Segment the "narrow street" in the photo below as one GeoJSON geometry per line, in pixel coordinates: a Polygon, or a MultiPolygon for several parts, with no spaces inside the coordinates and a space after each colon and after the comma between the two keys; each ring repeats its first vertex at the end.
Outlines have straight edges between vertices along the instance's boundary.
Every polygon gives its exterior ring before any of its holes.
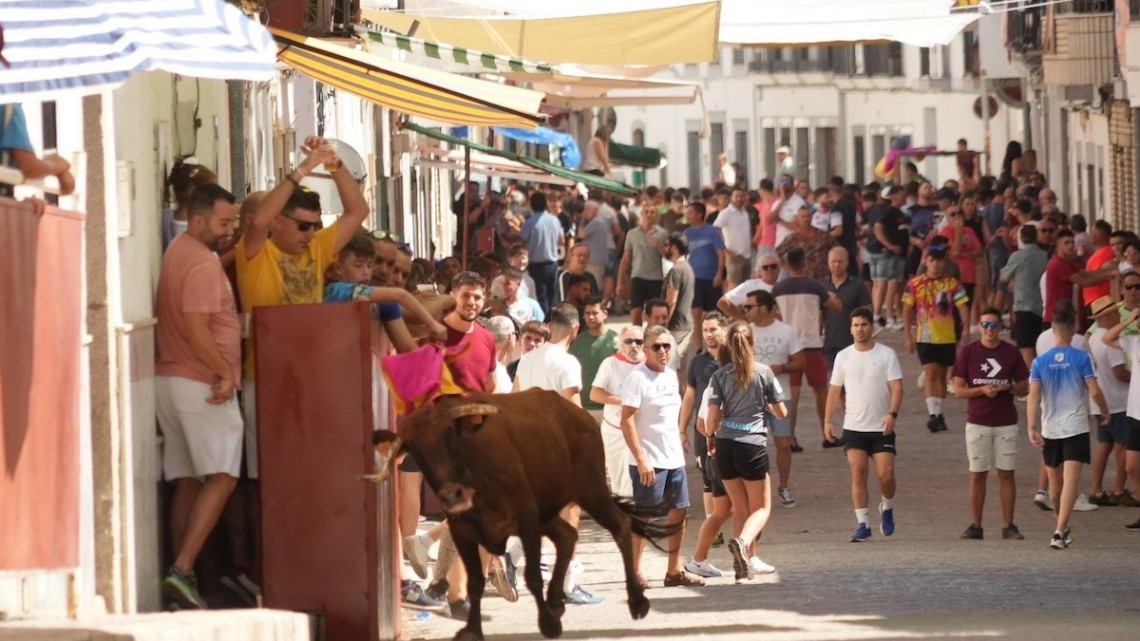
{"type": "MultiPolygon", "coordinates": [[[[919,370],[916,357],[900,352],[906,387],[898,445],[896,514],[897,532],[885,538],[877,530],[877,488],[871,480],[873,540],[859,545],[847,542],[855,525],[848,492],[850,478],[842,452],[822,449],[818,421],[810,410],[796,431],[806,451],[795,455],[790,484],[799,503],[795,509],[775,507],[759,548],[760,556],[778,570],[767,580],[739,586],[733,584],[730,555],[724,546],[714,548],[710,560],[729,575],[700,588],[663,588],[665,555],[649,547],[643,575],[655,585],[648,593],[653,609],[644,621],[631,621],[626,606],[619,554],[610,536],[585,520],[577,554],[587,570],[581,583],[607,600],[602,605],[570,607],[563,618],[565,639],[681,638],[756,639],[982,638],[1049,639],[1135,639],[1140,632],[1140,605],[1135,592],[1140,571],[1139,538],[1122,527],[1140,516],[1140,510],[1113,506],[1074,515],[1074,545],[1061,552],[1047,547],[1053,517],[1031,503],[1040,453],[1020,435],[1016,522],[1027,539],[1003,542],[995,474],[991,475],[984,522],[985,541],[959,540],[969,520],[966,492],[967,472],[963,432],[965,401],[947,400],[948,433],[931,434],[925,429],[925,408],[915,381],[919,370]]],[[[495,595],[484,600],[485,632],[489,640],[539,639],[534,604],[520,580],[520,601],[511,605],[495,595]]],[[[404,639],[450,639],[462,624],[434,614],[420,621],[405,609],[404,639]]],[[[696,493],[685,543],[687,560],[702,516],[696,493]]],[[[903,352],[900,333],[881,333],[885,343],[903,352]]],[[[1090,472],[1086,466],[1081,491],[1087,493],[1090,472]]],[[[800,409],[810,408],[811,394],[806,391],[800,409]]]]}

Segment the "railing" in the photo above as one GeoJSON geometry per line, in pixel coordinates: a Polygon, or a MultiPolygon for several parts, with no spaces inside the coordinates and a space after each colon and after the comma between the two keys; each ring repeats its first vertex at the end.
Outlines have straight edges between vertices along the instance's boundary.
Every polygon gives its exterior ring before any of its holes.
{"type": "Polygon", "coordinates": [[[818,73],[832,71],[832,47],[818,47],[816,51],[816,58],[802,58],[800,50],[794,50],[790,57],[775,58],[774,53],[778,50],[758,51],[753,59],[748,64],[749,73],[765,73],[769,74],[786,73],[818,73]]]}
{"type": "Polygon", "coordinates": [[[1045,11],[1043,7],[1034,7],[1025,9],[1008,12],[1007,31],[1010,49],[1016,53],[1021,54],[1040,53],[1042,46],[1043,28],[1045,11]]]}

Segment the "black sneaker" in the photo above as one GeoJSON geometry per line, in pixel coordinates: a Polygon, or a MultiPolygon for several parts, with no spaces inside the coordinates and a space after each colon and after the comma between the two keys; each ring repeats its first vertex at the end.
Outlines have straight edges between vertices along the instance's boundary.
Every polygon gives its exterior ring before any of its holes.
{"type": "Polygon", "coordinates": [[[467,600],[463,600],[459,601],[448,601],[449,609],[448,617],[460,621],[467,621],[470,613],[470,606],[467,600]]]}
{"type": "Polygon", "coordinates": [[[1009,526],[1002,529],[1002,540],[1022,540],[1025,538],[1014,523],[1009,526]]]}
{"type": "Polygon", "coordinates": [[[1140,532],[1140,519],[1138,519],[1132,523],[1125,526],[1126,531],[1133,532],[1140,532]]]}
{"type": "Polygon", "coordinates": [[[798,441],[794,441],[790,449],[794,453],[800,453],[804,451],[803,446],[799,445],[798,441]]]}
{"type": "Polygon", "coordinates": [[[938,422],[938,431],[948,431],[948,426],[943,415],[936,415],[938,422]]]}
{"type": "Polygon", "coordinates": [[[445,600],[449,587],[448,579],[441,579],[441,580],[428,586],[425,591],[426,595],[436,601],[445,600]]]}
{"type": "Polygon", "coordinates": [[[938,418],[934,415],[930,415],[926,424],[927,429],[932,433],[935,433],[941,430],[940,429],[938,418]]]}
{"type": "Polygon", "coordinates": [[[984,536],[984,532],[983,528],[972,523],[966,528],[966,529],[960,538],[970,540],[983,540],[984,536]]]}
{"type": "Polygon", "coordinates": [[[845,446],[845,442],[843,438],[839,438],[832,440],[824,440],[822,444],[823,449],[839,448],[845,446]]]}

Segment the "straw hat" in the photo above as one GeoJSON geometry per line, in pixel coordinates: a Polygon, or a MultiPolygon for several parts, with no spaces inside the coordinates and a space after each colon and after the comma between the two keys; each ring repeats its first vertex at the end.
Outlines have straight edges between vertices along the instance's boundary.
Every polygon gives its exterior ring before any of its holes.
{"type": "Polygon", "coordinates": [[[1090,318],[1095,320],[1103,316],[1107,313],[1117,308],[1118,303],[1109,295],[1105,295],[1096,299],[1089,305],[1090,313],[1090,318]]]}

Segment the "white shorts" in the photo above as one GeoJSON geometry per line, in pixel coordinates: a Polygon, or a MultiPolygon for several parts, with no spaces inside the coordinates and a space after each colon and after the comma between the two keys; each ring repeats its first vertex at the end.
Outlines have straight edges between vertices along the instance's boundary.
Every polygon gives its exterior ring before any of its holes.
{"type": "Polygon", "coordinates": [[[1017,446],[1018,425],[992,427],[966,423],[965,430],[966,447],[970,471],[975,473],[986,472],[992,468],[1009,471],[1015,470],[1017,446]]]}
{"type": "Polygon", "coordinates": [[[251,379],[243,379],[242,386],[242,415],[244,419],[244,440],[246,460],[246,471],[249,479],[259,479],[259,472],[257,418],[255,381],[251,379]]]}
{"type": "Polygon", "coordinates": [[[629,467],[631,458],[628,444],[626,443],[623,431],[603,421],[600,426],[604,449],[608,483],[612,493],[621,496],[631,497],[633,493],[633,483],[629,473],[629,467]]]}
{"type": "Polygon", "coordinates": [[[164,436],[163,467],[165,479],[195,478],[222,473],[237,478],[240,472],[242,445],[243,421],[236,396],[225,404],[215,405],[207,402],[212,394],[211,385],[184,378],[159,376],[155,380],[157,420],[164,436]]]}

